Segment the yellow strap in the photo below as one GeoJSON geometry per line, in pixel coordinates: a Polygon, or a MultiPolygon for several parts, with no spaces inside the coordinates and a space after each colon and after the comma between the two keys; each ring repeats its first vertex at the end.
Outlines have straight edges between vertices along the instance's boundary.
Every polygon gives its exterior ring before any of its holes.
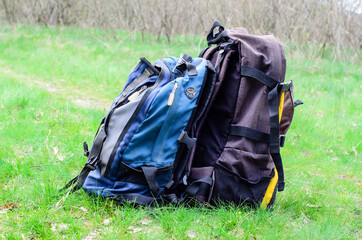
{"type": "Polygon", "coordinates": [[[284,92],[281,93],[279,108],[279,123],[280,123],[282,115],[284,102],[284,92]]]}
{"type": "Polygon", "coordinates": [[[274,168],[275,174],[273,178],[272,178],[266,191],[265,195],[261,204],[260,208],[265,210],[270,202],[272,198],[274,191],[278,181],[278,173],[276,169],[277,168],[274,168]]]}
{"type": "MultiPolygon", "coordinates": [[[[274,167],[275,175],[271,180],[267,189],[265,195],[261,204],[261,209],[266,209],[271,200],[272,197],[276,186],[278,181],[278,173],[276,169],[274,167]]],[[[282,92],[281,94],[279,106],[279,123],[280,123],[283,111],[284,101],[284,93],[286,92],[282,92]]]]}

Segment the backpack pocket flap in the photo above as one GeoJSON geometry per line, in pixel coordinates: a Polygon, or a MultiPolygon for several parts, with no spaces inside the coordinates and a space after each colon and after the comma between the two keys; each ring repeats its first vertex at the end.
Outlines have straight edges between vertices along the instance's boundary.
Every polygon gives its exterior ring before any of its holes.
{"type": "MultiPolygon", "coordinates": [[[[269,176],[274,166],[273,160],[271,158],[269,153],[258,153],[241,150],[234,148],[230,148],[226,147],[221,155],[217,161],[217,165],[221,166],[221,167],[243,179],[252,183],[257,183],[261,178],[269,176]]],[[[248,142],[250,140],[244,139],[248,142]]]]}
{"type": "MultiPolygon", "coordinates": [[[[268,176],[260,178],[257,182],[252,182],[246,179],[244,179],[232,172],[220,166],[215,166],[215,181],[212,198],[211,204],[216,205],[221,201],[232,202],[236,203],[237,205],[242,204],[247,204],[251,206],[256,206],[260,205],[265,198],[266,193],[270,184],[271,186],[271,180],[275,175],[274,171],[270,172],[268,176]]],[[[268,198],[265,203],[270,206],[274,201],[274,199],[268,198]]],[[[274,185],[275,188],[275,182],[274,185]]]]}
{"type": "MultiPolygon", "coordinates": [[[[286,91],[284,94],[283,109],[281,114],[282,114],[280,122],[280,133],[281,135],[285,135],[287,132],[291,124],[293,118],[294,112],[294,99],[293,88],[293,84],[292,84],[289,91],[286,91]]],[[[282,98],[281,101],[283,100],[282,98]]]]}

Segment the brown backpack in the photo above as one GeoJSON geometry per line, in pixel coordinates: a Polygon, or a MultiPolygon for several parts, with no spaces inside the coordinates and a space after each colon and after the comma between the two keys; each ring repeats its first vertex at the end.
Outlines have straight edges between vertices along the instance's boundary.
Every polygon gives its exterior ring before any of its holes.
{"type": "Polygon", "coordinates": [[[207,38],[209,46],[201,52],[200,56],[212,62],[216,69],[217,77],[208,107],[192,133],[192,137],[197,139],[196,143],[185,156],[187,161],[177,160],[175,168],[173,189],[180,194],[182,199],[189,197],[194,197],[201,202],[208,202],[215,205],[219,202],[232,202],[238,204],[247,204],[260,206],[264,208],[272,206],[275,200],[276,192],[284,190],[284,175],[280,151],[280,146],[284,145],[285,135],[291,124],[295,106],[303,102],[298,101],[293,102],[293,85],[291,81],[284,83],[286,68],[286,61],[282,45],[272,36],[259,36],[249,35],[244,27],[227,30],[219,23],[215,22],[207,38]]]}

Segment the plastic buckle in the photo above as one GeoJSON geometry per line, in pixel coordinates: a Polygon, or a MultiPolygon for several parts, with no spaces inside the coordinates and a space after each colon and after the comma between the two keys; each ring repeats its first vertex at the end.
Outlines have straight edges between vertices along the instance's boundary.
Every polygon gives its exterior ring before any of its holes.
{"type": "Polygon", "coordinates": [[[222,54],[223,54],[226,49],[227,51],[227,47],[231,44],[227,42],[225,43],[220,44],[219,49],[219,53],[222,54]]]}
{"type": "Polygon", "coordinates": [[[91,170],[91,171],[95,170],[98,164],[98,158],[96,157],[91,157],[89,158],[88,158],[86,163],[85,166],[87,168],[91,170]]]}
{"type": "Polygon", "coordinates": [[[178,140],[179,143],[184,143],[186,144],[188,149],[190,149],[194,146],[196,142],[196,138],[190,138],[187,133],[186,131],[182,131],[177,140],[178,140]]]}
{"type": "Polygon", "coordinates": [[[84,156],[88,157],[89,156],[89,152],[88,145],[85,141],[83,144],[84,152],[83,151],[84,156]]]}
{"type": "Polygon", "coordinates": [[[285,92],[290,91],[291,85],[292,87],[292,83],[291,81],[287,81],[289,82],[279,83],[278,90],[280,93],[283,92],[285,92]]]}
{"type": "Polygon", "coordinates": [[[186,133],[187,135],[186,131],[182,131],[178,138],[177,139],[178,142],[182,142],[182,140],[184,137],[186,133]]]}
{"type": "Polygon", "coordinates": [[[188,179],[187,175],[184,175],[183,179],[182,180],[183,183],[186,187],[188,185],[187,180],[188,179]]]}
{"type": "Polygon", "coordinates": [[[279,138],[279,143],[280,147],[284,147],[285,141],[286,136],[284,135],[280,135],[279,138]]]}

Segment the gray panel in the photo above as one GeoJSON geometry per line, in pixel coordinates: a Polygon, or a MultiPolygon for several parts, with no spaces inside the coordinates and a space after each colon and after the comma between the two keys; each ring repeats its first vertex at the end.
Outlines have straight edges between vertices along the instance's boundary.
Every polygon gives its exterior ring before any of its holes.
{"type": "Polygon", "coordinates": [[[117,141],[124,128],[130,119],[132,115],[136,109],[141,100],[143,96],[147,91],[143,91],[139,96],[132,101],[114,110],[113,114],[111,116],[108,124],[107,133],[107,137],[104,143],[100,156],[100,162],[99,167],[100,165],[101,174],[104,175],[110,156],[117,141]]]}

